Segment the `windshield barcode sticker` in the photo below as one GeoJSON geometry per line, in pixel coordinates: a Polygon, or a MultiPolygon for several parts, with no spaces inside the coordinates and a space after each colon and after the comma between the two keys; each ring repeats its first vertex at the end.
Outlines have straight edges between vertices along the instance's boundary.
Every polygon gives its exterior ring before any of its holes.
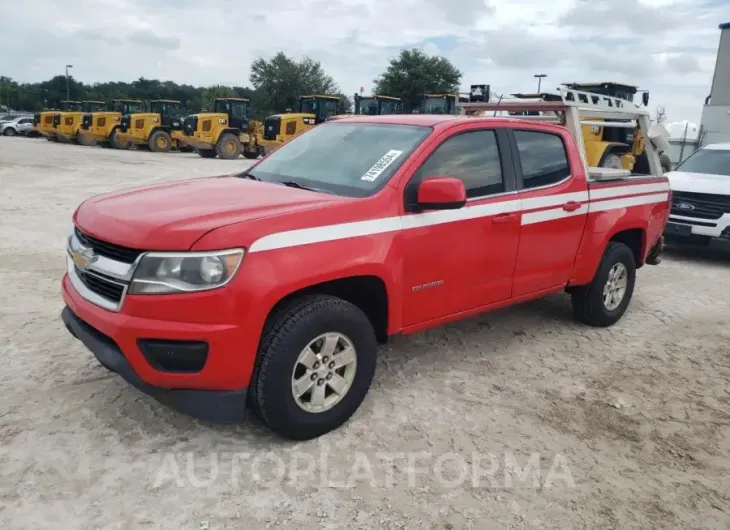
{"type": "Polygon", "coordinates": [[[361,180],[366,181],[373,182],[404,152],[400,150],[390,150],[361,177],[361,180]]]}

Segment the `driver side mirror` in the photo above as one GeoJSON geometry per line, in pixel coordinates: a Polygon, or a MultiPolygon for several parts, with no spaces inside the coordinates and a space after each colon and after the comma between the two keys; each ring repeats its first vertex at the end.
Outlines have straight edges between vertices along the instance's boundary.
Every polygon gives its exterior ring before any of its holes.
{"type": "Polygon", "coordinates": [[[642,93],[642,102],[644,106],[648,106],[649,100],[649,92],[647,91],[642,93]]]}
{"type": "Polygon", "coordinates": [[[417,206],[423,210],[442,210],[461,209],[466,203],[466,191],[463,182],[459,179],[451,177],[428,177],[419,184],[417,196],[417,206]]]}

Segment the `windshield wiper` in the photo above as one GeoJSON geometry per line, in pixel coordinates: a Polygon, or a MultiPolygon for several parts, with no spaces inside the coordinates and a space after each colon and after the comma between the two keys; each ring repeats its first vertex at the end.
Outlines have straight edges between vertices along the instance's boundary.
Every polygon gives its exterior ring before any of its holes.
{"type": "Polygon", "coordinates": [[[239,177],[244,178],[245,178],[257,181],[261,181],[262,180],[251,173],[250,172],[246,172],[239,175],[239,177]]]}
{"type": "Polygon", "coordinates": [[[310,191],[322,193],[333,194],[333,192],[327,190],[305,186],[295,181],[277,181],[278,183],[288,187],[310,191]]]}

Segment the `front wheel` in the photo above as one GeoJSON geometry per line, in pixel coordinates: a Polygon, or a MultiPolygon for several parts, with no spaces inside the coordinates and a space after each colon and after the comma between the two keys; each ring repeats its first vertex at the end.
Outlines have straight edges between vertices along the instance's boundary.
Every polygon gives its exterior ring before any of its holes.
{"type": "Polygon", "coordinates": [[[153,133],[150,137],[148,143],[150,150],[154,152],[169,152],[172,147],[172,140],[170,136],[167,132],[162,130],[158,130],[153,133]]]}
{"type": "Polygon", "coordinates": [[[7,127],[3,132],[4,135],[7,136],[15,136],[16,134],[16,130],[11,127],[7,127]]]}
{"type": "Polygon", "coordinates": [[[215,150],[219,158],[224,159],[234,159],[240,157],[242,150],[242,145],[239,138],[235,135],[231,133],[224,133],[219,138],[215,146],[215,150]]]}
{"type": "Polygon", "coordinates": [[[376,366],[377,344],[374,329],[368,317],[356,306],[342,299],[325,295],[312,295],[291,301],[275,312],[267,323],[261,342],[251,392],[251,402],[258,416],[274,431],[281,436],[294,440],[312,439],[338,428],[350,418],[361,404],[370,387],[376,366]]]}
{"type": "Polygon", "coordinates": [[[634,290],[636,275],[636,264],[632,250],[623,243],[610,242],[605,251],[596,273],[591,284],[577,288],[572,293],[572,304],[575,317],[580,321],[589,325],[599,327],[608,327],[617,322],[624,314],[629,304],[634,290]]]}

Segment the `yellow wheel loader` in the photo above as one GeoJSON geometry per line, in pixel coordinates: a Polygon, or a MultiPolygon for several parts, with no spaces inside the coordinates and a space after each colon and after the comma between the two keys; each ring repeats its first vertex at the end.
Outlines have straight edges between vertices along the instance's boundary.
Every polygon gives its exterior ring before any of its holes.
{"type": "Polygon", "coordinates": [[[264,152],[268,152],[279,147],[293,138],[317,125],[329,119],[337,114],[340,98],[336,96],[324,95],[307,95],[298,97],[299,112],[270,115],[265,119],[263,135],[261,142],[264,152]]]}
{"type": "Polygon", "coordinates": [[[213,112],[194,114],[185,118],[183,128],[185,136],[183,142],[194,149],[202,158],[213,158],[217,156],[223,159],[237,159],[242,153],[245,158],[252,159],[258,158],[262,151],[260,144],[262,133],[262,123],[248,119],[248,111],[250,100],[245,98],[215,98],[213,112]]]}
{"type": "Polygon", "coordinates": [[[85,140],[80,134],[82,121],[85,114],[98,111],[104,109],[105,105],[104,101],[87,101],[81,101],[81,108],[60,113],[59,124],[57,128],[57,134],[58,140],[67,143],[77,143],[84,144],[85,140]]]}
{"type": "Polygon", "coordinates": [[[80,143],[87,145],[98,144],[119,149],[127,149],[131,146],[130,142],[122,140],[122,135],[118,134],[121,124],[122,116],[139,112],[143,107],[143,101],[134,99],[113,99],[109,109],[83,114],[80,133],[80,143]]]}
{"type": "Polygon", "coordinates": [[[38,127],[39,134],[51,141],[58,141],[58,130],[61,124],[61,112],[74,112],[83,110],[81,101],[62,101],[59,109],[45,110],[37,115],[38,127]]]}
{"type": "Polygon", "coordinates": [[[120,127],[117,133],[120,137],[118,141],[123,142],[128,142],[136,146],[147,147],[154,152],[168,152],[174,149],[180,149],[183,145],[184,136],[183,129],[183,121],[180,115],[181,111],[181,102],[176,100],[151,100],[149,112],[132,112],[122,116],[120,127]]]}

